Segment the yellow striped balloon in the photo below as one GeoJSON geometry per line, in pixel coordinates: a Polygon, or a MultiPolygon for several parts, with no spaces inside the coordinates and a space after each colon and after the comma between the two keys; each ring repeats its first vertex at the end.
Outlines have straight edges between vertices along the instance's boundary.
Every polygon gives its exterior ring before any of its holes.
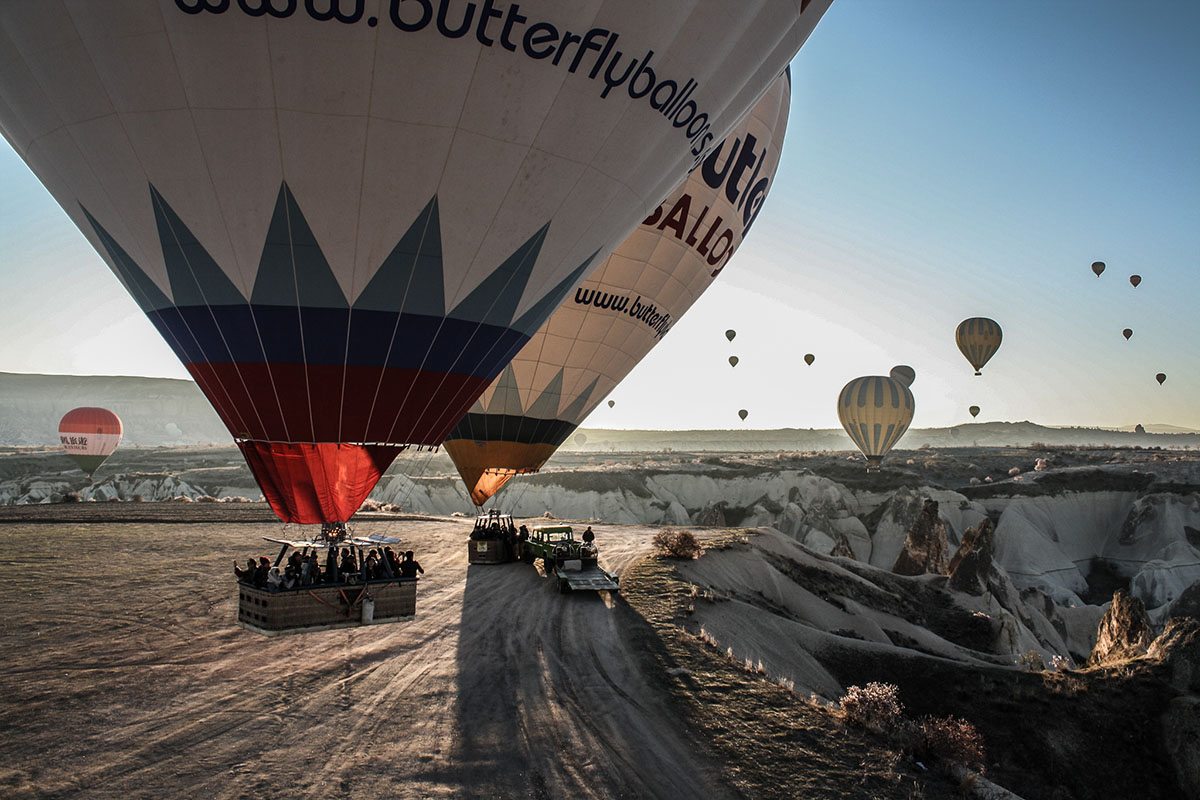
{"type": "Polygon", "coordinates": [[[915,404],[912,392],[901,381],[885,376],[864,376],[851,381],[842,389],[838,401],[839,420],[853,441],[867,458],[869,472],[878,471],[881,461],[906,432],[913,419],[915,404]]]}
{"type": "Polygon", "coordinates": [[[957,346],[975,370],[975,375],[981,375],[981,370],[999,348],[1002,340],[1002,330],[997,322],[988,318],[977,317],[967,319],[959,324],[955,335],[957,346]]]}

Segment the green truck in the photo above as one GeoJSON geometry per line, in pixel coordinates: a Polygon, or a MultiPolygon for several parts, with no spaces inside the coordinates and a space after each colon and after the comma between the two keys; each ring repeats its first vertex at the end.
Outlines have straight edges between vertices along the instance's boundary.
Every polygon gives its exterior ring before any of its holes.
{"type": "Polygon", "coordinates": [[[555,578],[559,592],[577,591],[615,591],[619,589],[619,577],[601,568],[598,563],[598,551],[593,541],[580,541],[575,539],[572,527],[568,525],[533,526],[527,541],[522,543],[522,559],[528,563],[540,560],[547,576],[555,578]]]}

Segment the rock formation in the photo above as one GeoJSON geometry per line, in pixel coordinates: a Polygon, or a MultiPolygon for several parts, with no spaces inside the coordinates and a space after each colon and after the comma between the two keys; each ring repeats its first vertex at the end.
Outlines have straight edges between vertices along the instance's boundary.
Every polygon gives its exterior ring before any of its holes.
{"type": "Polygon", "coordinates": [[[1200,581],[1197,581],[1185,590],[1171,606],[1167,618],[1180,617],[1189,617],[1200,621],[1200,581]]]}
{"type": "Polygon", "coordinates": [[[949,585],[953,589],[977,596],[982,595],[988,588],[991,576],[996,570],[993,560],[993,545],[994,525],[990,519],[984,519],[976,527],[967,529],[963,536],[962,543],[949,563],[948,572],[950,577],[949,585]]]}
{"type": "Polygon", "coordinates": [[[830,554],[832,556],[854,558],[854,553],[849,541],[845,535],[839,532],[837,541],[833,549],[830,554]]]}
{"type": "Polygon", "coordinates": [[[1141,600],[1128,594],[1124,589],[1118,589],[1114,594],[1110,607],[1102,619],[1098,629],[1097,640],[1087,663],[1089,667],[1144,655],[1154,639],[1149,618],[1141,600]]]}
{"type": "Polygon", "coordinates": [[[1168,622],[1162,634],[1148,646],[1147,655],[1162,662],[1170,670],[1170,681],[1179,691],[1200,694],[1200,620],[1175,618],[1168,622]]]}
{"type": "Polygon", "coordinates": [[[903,547],[892,568],[892,572],[900,575],[945,574],[946,568],[947,535],[946,526],[939,517],[937,500],[925,500],[921,512],[907,533],[903,547]]]}

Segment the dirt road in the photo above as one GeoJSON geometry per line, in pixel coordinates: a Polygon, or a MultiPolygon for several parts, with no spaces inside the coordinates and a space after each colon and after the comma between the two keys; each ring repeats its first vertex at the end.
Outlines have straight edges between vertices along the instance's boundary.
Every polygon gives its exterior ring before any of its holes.
{"type": "MultiPolygon", "coordinates": [[[[398,624],[270,638],[236,627],[232,560],[268,553],[262,535],[280,535],[282,526],[256,523],[149,524],[145,523],[0,524],[0,647],[0,795],[8,797],[301,797],[714,797],[725,793],[669,707],[635,635],[640,618],[619,599],[592,595],[561,596],[530,565],[467,566],[464,520],[361,522],[355,530],[401,536],[425,568],[415,619],[398,624]]],[[[598,526],[603,565],[618,572],[649,548],[650,528],[598,526]]]]}

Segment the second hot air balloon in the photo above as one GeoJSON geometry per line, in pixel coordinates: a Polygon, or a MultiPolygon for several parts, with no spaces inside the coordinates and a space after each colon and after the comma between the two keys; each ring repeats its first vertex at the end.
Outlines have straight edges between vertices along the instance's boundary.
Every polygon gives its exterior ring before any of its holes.
{"type": "Polygon", "coordinates": [[[766,197],[779,159],[790,101],[790,75],[782,73],[752,111],[692,174],[600,265],[536,334],[447,437],[445,445],[476,504],[482,505],[515,475],[537,471],[601,400],[655,346],[728,263],[750,229],[766,197]]]}
{"type": "Polygon", "coordinates": [[[955,339],[960,351],[975,370],[975,375],[981,375],[981,369],[992,357],[1001,345],[1002,332],[998,323],[988,318],[977,317],[967,319],[960,323],[956,330],[955,339]]]}
{"type": "Polygon", "coordinates": [[[904,383],[889,376],[864,376],[850,381],[842,390],[838,399],[838,417],[845,430],[867,459],[869,472],[877,471],[883,459],[907,431],[915,412],[915,401],[912,393],[904,383]]]}
{"type": "Polygon", "coordinates": [[[121,439],[123,432],[122,422],[116,414],[106,409],[95,407],[80,407],[70,411],[60,420],[59,433],[61,446],[76,463],[90,478],[115,450],[121,439]]]}

